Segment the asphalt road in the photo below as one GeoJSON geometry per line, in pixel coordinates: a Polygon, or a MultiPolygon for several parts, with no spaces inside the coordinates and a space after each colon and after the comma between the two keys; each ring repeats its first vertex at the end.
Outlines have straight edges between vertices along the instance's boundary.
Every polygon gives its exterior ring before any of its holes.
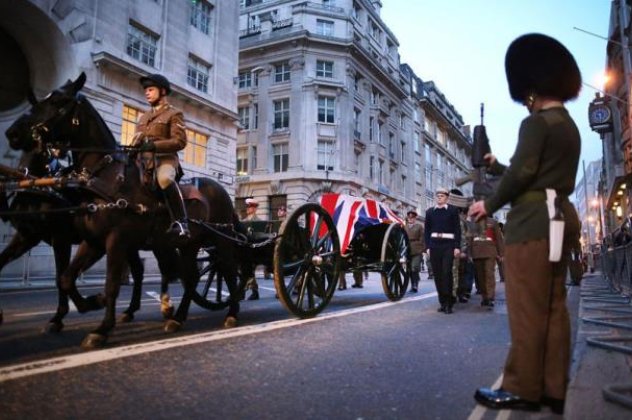
{"type": "MultiPolygon", "coordinates": [[[[372,274],[364,289],[338,290],[328,308],[314,320],[298,320],[289,315],[274,297],[272,281],[260,280],[262,300],[243,302],[239,328],[224,331],[221,326],[224,313],[213,313],[194,307],[184,330],[172,335],[164,333],[156,299],[151,296],[158,285],[146,286],[142,309],[134,322],[117,326],[105,350],[82,352],[79,347],[81,340],[97,323],[102,313],[69,314],[62,334],[43,334],[41,330],[55,305],[54,291],[9,292],[0,294],[6,322],[0,327],[0,419],[29,418],[156,419],[167,418],[240,419],[437,419],[556,418],[547,410],[535,415],[490,411],[476,405],[472,397],[477,386],[493,386],[499,379],[509,343],[509,336],[502,283],[498,283],[497,307],[492,311],[480,307],[478,295],[470,303],[457,305],[454,315],[439,314],[432,281],[423,281],[420,293],[391,304],[384,296],[377,275],[372,274]]],[[[569,289],[569,299],[573,320],[577,289],[569,289]]],[[[125,308],[130,288],[124,287],[119,300],[125,308]]],[[[172,287],[176,299],[181,290],[172,287]]]]}

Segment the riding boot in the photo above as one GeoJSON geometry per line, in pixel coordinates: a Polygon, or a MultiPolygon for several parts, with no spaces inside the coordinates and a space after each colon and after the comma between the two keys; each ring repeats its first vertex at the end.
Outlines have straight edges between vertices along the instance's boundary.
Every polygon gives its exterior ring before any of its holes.
{"type": "Polygon", "coordinates": [[[188,229],[187,216],[183,198],[178,185],[176,183],[172,183],[163,190],[166,204],[170,214],[172,223],[170,227],[167,231],[168,234],[172,234],[179,237],[181,239],[187,239],[190,237],[190,233],[188,229]]]}

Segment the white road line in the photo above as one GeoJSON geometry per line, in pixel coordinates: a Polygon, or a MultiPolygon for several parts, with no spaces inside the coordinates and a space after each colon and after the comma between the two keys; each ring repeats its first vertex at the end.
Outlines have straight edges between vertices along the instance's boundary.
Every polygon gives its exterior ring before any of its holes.
{"type": "Polygon", "coordinates": [[[142,343],[72,355],[7,366],[0,369],[0,383],[30,376],[119,359],[127,357],[191,345],[222,340],[237,337],[260,333],[305,324],[318,322],[359,313],[377,310],[397,305],[435,297],[438,293],[434,292],[418,296],[406,298],[396,302],[385,302],[326,314],[322,314],[317,317],[309,319],[290,319],[229,329],[197,334],[184,337],[178,337],[146,343],[142,343]]]}

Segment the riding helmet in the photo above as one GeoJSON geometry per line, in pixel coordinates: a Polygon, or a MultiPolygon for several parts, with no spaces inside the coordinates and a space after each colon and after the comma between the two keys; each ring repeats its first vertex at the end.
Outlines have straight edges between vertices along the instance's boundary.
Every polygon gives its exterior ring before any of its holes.
{"type": "Polygon", "coordinates": [[[144,76],[139,79],[141,84],[143,88],[152,87],[156,87],[165,89],[167,96],[171,93],[170,83],[167,78],[159,74],[149,74],[151,75],[144,76]]]}
{"type": "Polygon", "coordinates": [[[523,103],[529,95],[535,95],[555,98],[565,102],[578,96],[581,86],[581,75],[575,59],[568,49],[558,41],[544,34],[531,33],[519,37],[510,44],[505,57],[505,69],[511,98],[515,101],[523,103]]]}

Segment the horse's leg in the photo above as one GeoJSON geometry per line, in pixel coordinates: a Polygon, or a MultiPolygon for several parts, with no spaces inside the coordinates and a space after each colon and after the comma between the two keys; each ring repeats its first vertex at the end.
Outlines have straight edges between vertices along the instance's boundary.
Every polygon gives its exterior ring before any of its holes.
{"type": "Polygon", "coordinates": [[[177,279],[178,275],[178,264],[179,256],[176,249],[155,249],[154,254],[157,260],[159,269],[161,274],[160,305],[161,312],[164,319],[169,319],[173,317],[174,309],[168,291],[170,282],[177,279]]]}
{"type": "Polygon", "coordinates": [[[59,332],[64,328],[63,319],[69,311],[69,301],[68,296],[61,287],[61,278],[62,274],[69,265],[72,245],[70,241],[64,238],[65,239],[54,238],[52,242],[56,268],[56,285],[58,292],[58,305],[55,315],[48,321],[48,325],[45,328],[45,332],[59,332]]]}
{"type": "MultiPolygon", "coordinates": [[[[224,328],[232,328],[237,326],[237,318],[240,308],[240,303],[242,292],[237,285],[237,261],[235,249],[235,245],[229,241],[225,240],[221,240],[217,246],[218,250],[217,258],[218,268],[218,272],[223,274],[230,295],[228,299],[228,312],[224,320],[224,328]]],[[[252,273],[254,276],[254,262],[248,261],[247,265],[253,269],[252,273]]]]}
{"type": "Polygon", "coordinates": [[[192,293],[195,289],[199,280],[199,273],[197,267],[197,250],[189,246],[180,249],[180,254],[178,266],[184,288],[184,292],[180,303],[175,314],[165,325],[165,332],[175,332],[179,330],[187,318],[192,298],[192,293]]]}
{"type": "Polygon", "coordinates": [[[84,313],[89,311],[103,308],[104,304],[104,300],[101,294],[91,296],[84,298],[79,292],[76,286],[76,280],[80,273],[88,269],[104,255],[104,250],[100,248],[96,248],[83,241],[79,246],[75,255],[66,269],[60,277],[59,283],[61,291],[67,295],[74,303],[79,313],[84,313]]]}
{"type": "Polygon", "coordinates": [[[9,263],[19,258],[39,243],[42,239],[41,237],[29,236],[24,235],[18,231],[11,239],[9,243],[0,254],[0,272],[9,263]]]}
{"type": "Polygon", "coordinates": [[[144,275],[144,267],[138,251],[128,253],[128,263],[130,268],[130,272],[133,280],[133,289],[129,307],[125,310],[119,320],[121,322],[131,322],[134,318],[134,313],[140,309],[140,305],[142,289],[142,283],[144,275]]]}
{"type": "Polygon", "coordinates": [[[106,342],[110,332],[115,327],[115,306],[120,290],[120,285],[127,266],[127,262],[128,252],[123,244],[117,238],[118,234],[114,233],[107,241],[107,259],[106,268],[107,270],[105,288],[105,313],[101,323],[98,327],[87,335],[82,342],[81,347],[86,350],[102,347],[106,342]]]}

